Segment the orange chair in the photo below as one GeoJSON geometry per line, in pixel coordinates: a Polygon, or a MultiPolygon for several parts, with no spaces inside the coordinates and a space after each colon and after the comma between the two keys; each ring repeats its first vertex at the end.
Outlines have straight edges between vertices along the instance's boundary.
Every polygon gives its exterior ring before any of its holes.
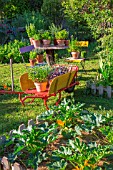
{"type": "Polygon", "coordinates": [[[47,111],[49,108],[47,104],[47,100],[52,96],[57,96],[55,95],[59,94],[59,97],[57,103],[56,101],[56,105],[58,105],[60,101],[61,97],[61,92],[69,88],[79,84],[79,82],[78,81],[74,82],[76,81],[73,82],[73,79],[77,78],[77,75],[78,67],[77,70],[71,71],[65,74],[58,76],[53,79],[52,80],[50,85],[49,88],[45,89],[47,90],[43,92],[37,92],[37,91],[32,80],[28,78],[28,73],[23,74],[20,78],[20,83],[21,89],[25,92],[23,93],[28,95],[22,98],[20,95],[20,100],[23,105],[25,105],[24,102],[24,101],[29,98],[33,99],[30,101],[33,102],[35,98],[39,98],[43,99],[44,103],[44,106],[45,104],[47,111]]]}

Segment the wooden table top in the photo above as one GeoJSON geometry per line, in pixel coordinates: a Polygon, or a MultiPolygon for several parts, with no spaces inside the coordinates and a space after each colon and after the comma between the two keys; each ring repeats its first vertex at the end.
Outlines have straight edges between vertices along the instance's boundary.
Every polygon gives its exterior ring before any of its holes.
{"type": "Polygon", "coordinates": [[[70,47],[68,46],[61,46],[55,45],[52,45],[48,46],[40,46],[35,48],[37,49],[50,50],[54,50],[57,49],[55,50],[62,49],[66,49],[70,47]]]}

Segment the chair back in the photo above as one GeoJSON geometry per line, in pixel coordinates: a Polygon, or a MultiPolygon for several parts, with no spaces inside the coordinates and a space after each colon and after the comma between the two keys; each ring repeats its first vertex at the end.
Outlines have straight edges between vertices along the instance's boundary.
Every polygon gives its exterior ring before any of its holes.
{"type": "Polygon", "coordinates": [[[78,41],[78,46],[83,47],[88,47],[89,43],[89,41],[78,41]]]}
{"type": "Polygon", "coordinates": [[[30,46],[21,47],[19,50],[22,55],[23,53],[32,51],[34,48],[35,50],[34,45],[30,45],[30,46]]]}
{"type": "Polygon", "coordinates": [[[25,91],[29,89],[33,89],[36,88],[33,81],[32,80],[28,78],[28,73],[23,73],[25,74],[21,75],[20,80],[20,86],[23,92],[24,91],[25,91]]]}
{"type": "Polygon", "coordinates": [[[70,85],[75,76],[76,72],[76,70],[75,70],[71,72],[69,72],[67,73],[56,77],[52,80],[49,90],[49,95],[53,93],[57,93],[59,91],[64,89],[70,85]]]}

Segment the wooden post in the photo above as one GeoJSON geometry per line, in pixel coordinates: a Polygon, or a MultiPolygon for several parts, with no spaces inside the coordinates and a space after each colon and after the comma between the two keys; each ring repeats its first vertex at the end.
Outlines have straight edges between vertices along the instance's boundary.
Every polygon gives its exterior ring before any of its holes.
{"type": "Polygon", "coordinates": [[[101,85],[100,84],[98,89],[99,91],[99,95],[102,96],[103,94],[103,86],[101,85]]]}
{"type": "Polygon", "coordinates": [[[13,60],[14,59],[10,58],[10,64],[11,76],[12,87],[12,91],[14,91],[14,83],[13,70],[13,66],[12,62],[13,64],[13,60]]]}
{"type": "Polygon", "coordinates": [[[112,94],[112,91],[111,86],[107,86],[107,90],[106,88],[107,93],[107,97],[110,98],[111,98],[112,94]]]}
{"type": "Polygon", "coordinates": [[[91,90],[92,94],[94,94],[95,96],[96,92],[96,86],[93,82],[91,85],[91,90]]]}

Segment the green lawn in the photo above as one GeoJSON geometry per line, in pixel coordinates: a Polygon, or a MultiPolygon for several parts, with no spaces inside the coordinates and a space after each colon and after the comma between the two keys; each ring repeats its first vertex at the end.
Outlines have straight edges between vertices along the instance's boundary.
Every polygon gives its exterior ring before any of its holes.
{"type": "MultiPolygon", "coordinates": [[[[6,134],[11,130],[17,128],[20,124],[25,123],[26,126],[27,124],[28,119],[33,119],[35,120],[37,115],[45,111],[45,108],[41,99],[36,99],[34,103],[28,105],[28,103],[24,108],[21,104],[19,100],[17,95],[11,95],[5,94],[7,95],[0,95],[0,135],[5,134],[6,134]]],[[[92,94],[86,95],[85,91],[86,89],[86,81],[95,77],[97,73],[98,65],[98,60],[97,59],[93,60],[86,60],[85,64],[85,68],[88,74],[84,73],[80,64],[78,64],[79,67],[78,78],[80,82],[80,86],[76,86],[74,93],[70,94],[63,92],[62,98],[70,96],[74,97],[76,103],[80,102],[81,103],[85,103],[84,109],[86,110],[86,109],[91,112],[102,113],[108,113],[106,112],[112,113],[113,107],[113,99],[109,99],[91,95],[92,94]]],[[[19,76],[25,72],[26,72],[26,68],[25,68],[24,64],[15,64],[13,65],[14,75],[15,90],[20,92],[19,80],[19,76]]],[[[10,68],[9,64],[7,65],[0,64],[0,73],[1,77],[0,81],[0,85],[5,84],[11,84],[10,72],[10,68]]],[[[53,97],[48,101],[49,105],[53,105],[55,102],[55,98],[53,97]]]]}

